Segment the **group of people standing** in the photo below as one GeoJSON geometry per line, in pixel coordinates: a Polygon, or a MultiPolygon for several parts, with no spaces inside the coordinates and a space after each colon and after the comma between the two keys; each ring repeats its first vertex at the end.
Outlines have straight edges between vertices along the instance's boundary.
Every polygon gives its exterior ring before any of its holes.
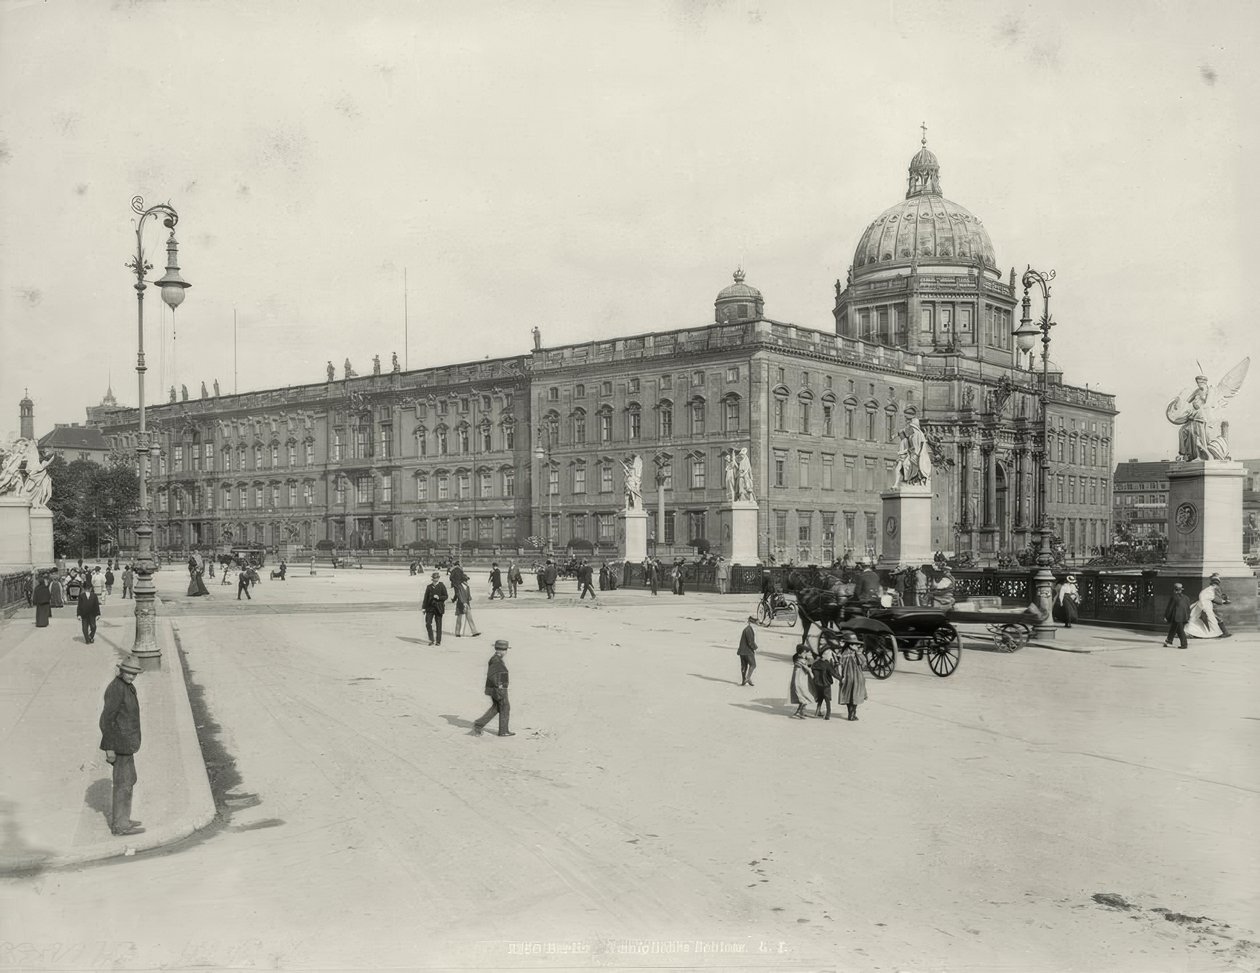
{"type": "MultiPolygon", "coordinates": [[[[825,629],[820,636],[818,652],[806,641],[798,645],[792,658],[793,666],[789,686],[789,699],[797,708],[790,716],[805,720],[807,707],[811,699],[815,704],[814,716],[829,720],[834,686],[836,702],[846,704],[848,721],[857,721],[857,706],[867,698],[862,656],[858,649],[861,644],[860,636],[852,632],[835,632],[825,629]]],[[[756,616],[748,616],[737,650],[741,672],[741,686],[753,686],[753,675],[757,666],[756,616]]]]}
{"type": "Polygon", "coordinates": [[[1217,606],[1229,604],[1219,574],[1213,573],[1193,604],[1185,593],[1183,584],[1175,583],[1164,613],[1164,620],[1170,624],[1163,647],[1171,647],[1174,638],[1179,639],[1179,648],[1188,649],[1188,637],[1203,638],[1230,638],[1232,634],[1223,620],[1217,612],[1217,606]]]}
{"type": "Polygon", "coordinates": [[[421,606],[424,616],[426,632],[430,645],[441,645],[443,629],[443,620],[448,600],[454,600],[456,618],[454,635],[462,637],[466,626],[470,637],[479,637],[480,633],[474,622],[471,609],[472,594],[468,575],[457,560],[447,574],[452,588],[449,592],[441,580],[440,572],[434,571],[423,595],[421,606]]]}
{"type": "MultiPolygon", "coordinates": [[[[66,607],[67,601],[75,601],[76,615],[80,620],[84,642],[89,645],[94,641],[103,603],[112,592],[115,581],[114,562],[110,561],[104,568],[79,565],[68,569],[63,580],[61,568],[36,573],[24,582],[24,591],[28,604],[35,608],[35,627],[47,627],[51,619],[53,610],[66,607]]],[[[134,573],[129,565],[122,569],[124,598],[133,597],[134,573]]]]}

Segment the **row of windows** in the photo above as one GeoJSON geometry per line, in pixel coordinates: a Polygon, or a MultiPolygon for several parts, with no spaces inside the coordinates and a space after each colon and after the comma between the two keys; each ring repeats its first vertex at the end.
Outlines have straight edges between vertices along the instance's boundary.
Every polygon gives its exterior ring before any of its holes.
{"type": "MultiPolygon", "coordinates": [[[[1108,503],[1108,478],[1082,477],[1059,474],[1054,477],[1054,500],[1061,503],[1065,502],[1071,504],[1079,503],[1102,504],[1108,503]]],[[[1048,485],[1047,493],[1051,492],[1048,485]]]]}
{"type": "MultiPolygon", "coordinates": [[[[694,370],[688,375],[679,375],[680,385],[689,383],[691,387],[701,387],[705,384],[706,374],[703,370],[694,370]]],[[[604,380],[598,384],[598,396],[609,397],[613,395],[613,384],[611,380],[604,380]]],[[[726,383],[734,383],[740,381],[740,367],[732,366],[725,370],[726,383]]],[[[640,378],[632,377],[627,380],[627,394],[638,394],[642,388],[640,378]]],[[[669,390],[674,387],[673,376],[668,374],[658,377],[658,385],[661,390],[669,390]]],[[[576,383],[573,387],[573,398],[585,398],[588,394],[588,386],[584,383],[576,383]]],[[[559,401],[561,389],[557,386],[548,387],[545,400],[552,402],[559,401]]]]}
{"type": "MultiPolygon", "coordinates": [[[[455,402],[458,414],[470,414],[472,398],[465,396],[452,400],[448,398],[436,399],[431,406],[436,415],[441,416],[449,414],[451,401],[455,402]]],[[[493,409],[493,403],[490,395],[481,395],[477,400],[483,413],[491,413],[493,409]]],[[[420,402],[416,408],[417,417],[423,419],[427,418],[430,407],[430,403],[420,402]]],[[[513,403],[513,396],[511,392],[501,392],[503,403],[502,407],[503,411],[509,411],[513,403]]],[[[382,410],[382,418],[388,418],[388,406],[382,410]]]]}
{"type": "MultiPolygon", "coordinates": [[[[221,454],[221,471],[273,468],[281,468],[281,444],[275,444],[265,447],[261,444],[256,444],[250,449],[243,445],[236,447],[223,447],[221,454]],[[252,458],[252,466],[247,464],[252,458]]],[[[173,472],[214,472],[214,446],[211,442],[198,445],[172,445],[170,452],[171,461],[170,468],[173,472]]],[[[302,444],[288,443],[284,445],[283,456],[287,467],[298,467],[298,457],[302,457],[303,465],[311,466],[315,463],[314,443],[309,441],[302,444]]],[[[158,454],[158,471],[164,476],[167,472],[166,452],[158,454]]]]}

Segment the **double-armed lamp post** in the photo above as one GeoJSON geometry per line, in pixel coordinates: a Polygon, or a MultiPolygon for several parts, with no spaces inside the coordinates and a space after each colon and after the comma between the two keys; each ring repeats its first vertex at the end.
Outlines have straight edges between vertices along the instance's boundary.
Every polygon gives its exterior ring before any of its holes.
{"type": "Polygon", "coordinates": [[[1045,274],[1028,267],[1022,278],[1023,290],[1021,325],[1013,332],[1019,351],[1030,354],[1029,370],[1032,370],[1031,354],[1039,335],[1042,345],[1042,373],[1039,428],[1034,445],[1034,453],[1038,461],[1036,531],[1038,538],[1034,584],[1037,605],[1043,614],[1043,623],[1037,627],[1040,634],[1053,630],[1050,624],[1055,578],[1052,569],[1051,531],[1047,507],[1049,468],[1048,369],[1050,338],[1050,330],[1055,324],[1049,313],[1050,282],[1055,276],[1054,269],[1045,274]],[[1043,293],[1043,314],[1036,323],[1031,319],[1029,290],[1035,284],[1043,293]]]}
{"type": "Polygon", "coordinates": [[[537,428],[534,455],[535,459],[540,463],[540,469],[545,469],[545,474],[542,478],[547,497],[547,525],[546,538],[548,555],[552,555],[554,551],[553,534],[553,492],[551,486],[551,472],[553,468],[552,451],[553,446],[550,427],[544,424],[537,428]]]}
{"type": "Polygon", "coordinates": [[[168,229],[166,274],[152,284],[160,289],[162,299],[173,311],[183,302],[185,290],[190,286],[180,275],[177,259],[178,245],[173,231],[180,217],[170,204],[158,204],[145,209],[143,197],[137,196],[131,200],[131,209],[140,216],[136,223],[136,254],[127,266],[135,273],[138,317],[138,353],[137,358],[139,426],[137,444],[139,492],[136,534],[138,547],[134,592],[136,625],[133,652],[145,668],[159,668],[161,663],[161,651],[156,638],[156,613],[153,547],[153,517],[149,506],[147,489],[149,445],[147,435],[145,401],[145,371],[143,302],[146,286],[145,275],[153,266],[145,260],[142,236],[144,226],[149,217],[161,215],[164,226],[168,229]]]}

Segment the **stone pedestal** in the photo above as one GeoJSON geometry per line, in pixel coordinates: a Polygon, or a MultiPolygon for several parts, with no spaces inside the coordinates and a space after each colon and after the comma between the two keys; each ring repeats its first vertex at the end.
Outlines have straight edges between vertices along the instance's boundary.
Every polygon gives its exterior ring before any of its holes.
{"type": "Polygon", "coordinates": [[[623,559],[629,563],[640,563],[647,557],[647,514],[645,510],[639,509],[628,509],[619,514],[619,518],[623,521],[623,534],[624,538],[623,559]]]}
{"type": "Polygon", "coordinates": [[[53,550],[53,513],[46,508],[32,508],[28,498],[6,495],[0,497],[0,573],[28,571],[32,568],[49,568],[54,565],[53,550]]]}
{"type": "Polygon", "coordinates": [[[1251,571],[1243,562],[1242,539],[1242,500],[1245,471],[1242,462],[1209,460],[1175,464],[1169,469],[1168,542],[1165,572],[1208,577],[1215,572],[1225,576],[1251,576],[1251,571]]]}
{"type": "Polygon", "coordinates": [[[758,516],[759,506],[754,500],[731,501],[728,508],[731,528],[729,560],[731,564],[754,565],[759,564],[758,537],[758,516]]]}
{"type": "Polygon", "coordinates": [[[881,549],[877,566],[881,569],[890,570],[902,565],[933,564],[934,552],[932,547],[931,520],[932,492],[930,484],[914,485],[903,484],[881,494],[882,506],[881,549]]]}

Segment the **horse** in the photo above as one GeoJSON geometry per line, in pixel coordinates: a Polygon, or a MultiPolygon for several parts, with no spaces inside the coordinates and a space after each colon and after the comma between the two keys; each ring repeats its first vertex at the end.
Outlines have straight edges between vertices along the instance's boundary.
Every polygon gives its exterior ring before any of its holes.
{"type": "Polygon", "coordinates": [[[796,572],[788,574],[787,588],[796,594],[798,612],[803,628],[802,640],[807,641],[811,627],[817,625],[820,629],[837,627],[844,617],[843,608],[852,595],[853,586],[844,584],[832,575],[824,575],[832,581],[828,588],[804,586],[796,572]]]}

